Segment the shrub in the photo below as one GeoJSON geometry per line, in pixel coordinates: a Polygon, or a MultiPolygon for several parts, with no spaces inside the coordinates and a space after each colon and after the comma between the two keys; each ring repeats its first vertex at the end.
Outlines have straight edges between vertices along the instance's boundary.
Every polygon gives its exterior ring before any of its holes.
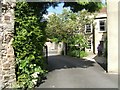
{"type": "Polygon", "coordinates": [[[68,55],[75,57],[80,57],[81,58],[87,56],[87,53],[83,50],[88,47],[87,37],[83,34],[76,34],[70,38],[69,39],[68,46],[69,44],[68,51],[68,55]]]}
{"type": "Polygon", "coordinates": [[[73,57],[79,57],[77,58],[81,57],[79,58],[86,57],[88,54],[84,51],[74,50],[70,50],[72,51],[69,51],[68,55],[69,55],[73,57]]]}
{"type": "Polygon", "coordinates": [[[80,52],[80,57],[85,57],[89,54],[87,52],[83,51],[80,52]]]}
{"type": "Polygon", "coordinates": [[[35,10],[30,7],[29,7],[28,3],[24,2],[18,2],[16,6],[15,13],[15,18],[16,16],[15,23],[15,30],[14,37],[13,46],[15,50],[16,62],[16,70],[17,82],[17,86],[20,88],[33,88],[37,83],[37,81],[43,77],[46,71],[45,68],[46,65],[45,62],[43,55],[43,46],[46,40],[45,35],[44,28],[43,30],[40,26],[40,20],[35,13],[35,10]]]}

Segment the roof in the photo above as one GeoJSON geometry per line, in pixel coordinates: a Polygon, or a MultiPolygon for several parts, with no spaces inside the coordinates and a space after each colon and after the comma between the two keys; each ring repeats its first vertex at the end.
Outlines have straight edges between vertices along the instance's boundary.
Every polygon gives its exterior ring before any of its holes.
{"type": "Polygon", "coordinates": [[[98,13],[95,19],[103,19],[107,18],[107,7],[103,7],[98,13]]]}
{"type": "Polygon", "coordinates": [[[103,7],[99,12],[100,13],[107,13],[107,7],[103,7]]]}

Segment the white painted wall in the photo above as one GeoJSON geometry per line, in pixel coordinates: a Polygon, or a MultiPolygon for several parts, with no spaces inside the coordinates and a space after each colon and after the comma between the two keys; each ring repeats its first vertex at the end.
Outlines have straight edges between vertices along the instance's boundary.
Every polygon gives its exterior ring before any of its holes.
{"type": "Polygon", "coordinates": [[[44,43],[46,44],[48,48],[48,52],[53,51],[57,51],[57,53],[55,54],[60,55],[61,55],[63,48],[63,42],[56,43],[54,42],[48,42],[44,43]]]}
{"type": "MultiPolygon", "coordinates": [[[[100,43],[100,41],[104,41],[103,37],[104,38],[105,38],[105,34],[103,34],[107,32],[105,31],[106,32],[101,32],[100,29],[99,21],[102,20],[106,20],[106,18],[104,19],[95,19],[94,23],[95,22],[96,23],[95,28],[95,53],[97,54],[98,53],[97,48],[100,43]]],[[[104,15],[100,15],[99,17],[106,17],[106,14],[102,14],[104,15]]]]}
{"type": "Polygon", "coordinates": [[[108,27],[108,72],[111,73],[118,73],[118,3],[120,0],[107,0],[107,6],[108,20],[107,19],[108,23],[107,21],[108,27]]]}

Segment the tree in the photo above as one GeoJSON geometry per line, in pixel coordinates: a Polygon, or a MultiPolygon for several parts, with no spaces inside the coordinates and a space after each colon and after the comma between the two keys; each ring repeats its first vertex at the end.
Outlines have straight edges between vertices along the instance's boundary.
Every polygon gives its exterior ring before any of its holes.
{"type": "MultiPolygon", "coordinates": [[[[85,35],[85,25],[88,24],[92,24],[94,19],[94,14],[91,13],[85,10],[83,11],[81,11],[77,13],[73,13],[72,11],[68,11],[65,9],[64,9],[62,14],[54,14],[50,16],[49,15],[48,21],[47,28],[46,26],[46,31],[48,38],[52,39],[57,38],[57,41],[64,42],[64,52],[66,55],[66,48],[65,48],[67,44],[70,40],[70,38],[72,38],[77,34],[85,35]]],[[[80,45],[84,47],[86,46],[80,45]]]]}
{"type": "Polygon", "coordinates": [[[98,1],[94,0],[75,0],[75,2],[65,2],[64,7],[70,7],[73,12],[77,12],[83,10],[84,9],[88,11],[88,12],[92,12],[99,11],[104,5],[101,0],[96,0],[98,1]]]}
{"type": "MultiPolygon", "coordinates": [[[[76,0],[73,2],[71,2],[67,1],[69,2],[64,2],[64,7],[70,7],[70,8],[73,12],[77,12],[83,10],[81,9],[85,9],[89,12],[92,12],[99,11],[104,5],[101,0],[96,0],[98,1],[94,0],[76,0]]],[[[43,14],[47,13],[47,8],[49,8],[51,6],[55,8],[59,3],[62,3],[60,2],[55,2],[52,0],[48,2],[33,2],[35,3],[31,2],[28,3],[30,7],[34,8],[36,12],[38,15],[39,16],[41,17],[43,14]]]]}
{"type": "Polygon", "coordinates": [[[68,11],[64,10],[62,14],[54,14],[49,16],[47,25],[46,30],[46,32],[49,37],[49,38],[53,39],[51,38],[57,38],[59,42],[60,41],[66,42],[68,37],[72,34],[74,29],[75,25],[73,20],[70,19],[72,19],[72,15],[75,15],[73,13],[68,11]]]}

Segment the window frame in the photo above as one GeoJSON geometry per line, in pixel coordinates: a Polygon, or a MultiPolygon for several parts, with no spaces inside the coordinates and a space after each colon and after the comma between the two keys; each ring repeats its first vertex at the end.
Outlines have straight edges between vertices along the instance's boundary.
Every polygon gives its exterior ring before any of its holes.
{"type": "Polygon", "coordinates": [[[93,29],[92,24],[86,24],[85,27],[85,33],[88,34],[90,33],[91,35],[92,31],[92,27],[93,29]],[[87,30],[87,25],[90,25],[90,29],[91,28],[89,33],[87,30]]]}
{"type": "Polygon", "coordinates": [[[99,32],[106,32],[107,28],[106,19],[101,19],[103,20],[99,20],[99,32]],[[101,31],[101,25],[100,22],[103,21],[104,21],[104,25],[102,25],[102,28],[104,26],[104,30],[101,31]]]}
{"type": "Polygon", "coordinates": [[[90,39],[88,39],[88,45],[87,49],[90,49],[91,51],[92,47],[92,40],[90,39]]]}

